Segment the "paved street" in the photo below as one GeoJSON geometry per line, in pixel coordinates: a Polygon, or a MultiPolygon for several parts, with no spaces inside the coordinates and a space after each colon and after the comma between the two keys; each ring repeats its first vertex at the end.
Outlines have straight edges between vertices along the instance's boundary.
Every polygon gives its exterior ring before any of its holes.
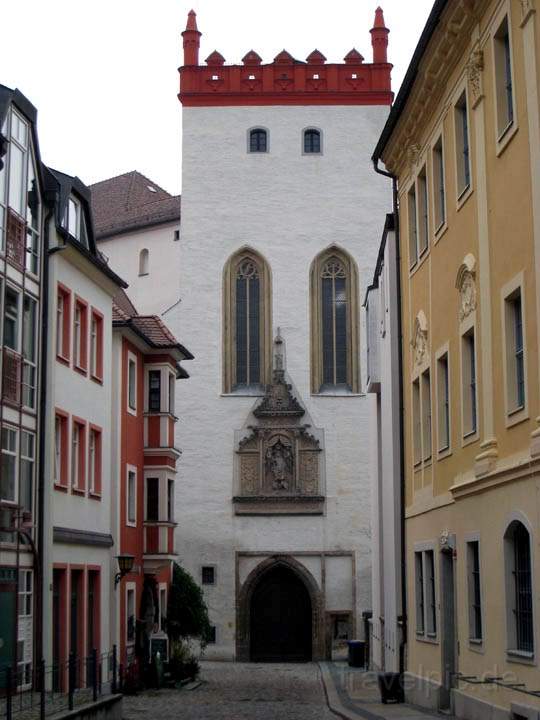
{"type": "Polygon", "coordinates": [[[315,664],[294,664],[290,665],[223,663],[204,662],[201,677],[203,684],[195,690],[162,690],[124,698],[123,720],[166,720],[171,719],[194,720],[335,720],[336,715],[327,708],[319,667],[315,664]]]}
{"type": "Polygon", "coordinates": [[[195,689],[149,691],[134,697],[124,696],[123,720],[258,720],[333,720],[337,717],[347,720],[437,720],[435,716],[406,705],[380,705],[375,675],[348,669],[345,663],[324,663],[321,668],[316,664],[253,664],[204,662],[200,679],[203,683],[195,689]],[[328,708],[327,696],[333,709],[335,713],[328,708]]]}

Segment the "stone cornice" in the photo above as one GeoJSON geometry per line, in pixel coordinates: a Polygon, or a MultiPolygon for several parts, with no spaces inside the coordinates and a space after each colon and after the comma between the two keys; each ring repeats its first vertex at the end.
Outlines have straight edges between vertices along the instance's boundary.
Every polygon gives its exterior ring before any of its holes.
{"type": "Polygon", "coordinates": [[[540,458],[525,457],[499,467],[494,470],[479,477],[475,476],[453,485],[450,490],[455,500],[486,491],[500,485],[537,476],[540,469],[540,458]]]}
{"type": "Polygon", "coordinates": [[[482,94],[481,76],[483,67],[483,60],[479,46],[470,40],[474,35],[474,29],[490,0],[458,0],[450,3],[431,39],[429,47],[422,60],[416,77],[413,89],[395,129],[383,153],[382,158],[388,170],[398,176],[406,172],[414,155],[417,155],[421,137],[430,120],[438,110],[441,99],[447,91],[448,81],[451,75],[460,64],[468,65],[468,79],[474,105],[482,94]]]}

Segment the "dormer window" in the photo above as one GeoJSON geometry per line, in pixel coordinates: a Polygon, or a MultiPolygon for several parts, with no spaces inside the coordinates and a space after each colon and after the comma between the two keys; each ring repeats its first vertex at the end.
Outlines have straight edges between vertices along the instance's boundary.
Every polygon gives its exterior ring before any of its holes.
{"type": "Polygon", "coordinates": [[[249,139],[249,151],[252,153],[263,152],[267,152],[268,148],[267,135],[268,135],[266,130],[261,128],[257,128],[250,130],[249,139]]]}
{"type": "Polygon", "coordinates": [[[319,130],[315,129],[308,129],[304,131],[304,154],[317,154],[321,153],[321,134],[319,130]]]}
{"type": "Polygon", "coordinates": [[[66,225],[69,234],[87,248],[88,246],[88,241],[85,222],[84,215],[81,203],[73,196],[70,196],[68,202],[67,221],[66,225]]]}

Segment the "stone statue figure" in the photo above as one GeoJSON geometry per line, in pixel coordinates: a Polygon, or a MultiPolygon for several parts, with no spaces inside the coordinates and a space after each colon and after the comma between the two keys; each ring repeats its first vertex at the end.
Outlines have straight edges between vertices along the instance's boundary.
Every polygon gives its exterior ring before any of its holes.
{"type": "Polygon", "coordinates": [[[272,475],[273,479],[273,490],[289,490],[293,471],[293,454],[291,448],[279,439],[276,443],[268,447],[265,459],[266,471],[272,475]]]}

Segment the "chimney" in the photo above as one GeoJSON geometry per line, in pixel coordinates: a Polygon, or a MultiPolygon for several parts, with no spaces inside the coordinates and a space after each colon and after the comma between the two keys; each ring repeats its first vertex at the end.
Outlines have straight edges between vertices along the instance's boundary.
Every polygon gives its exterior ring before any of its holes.
{"type": "Polygon", "coordinates": [[[182,31],[184,55],[184,66],[197,66],[199,63],[199,52],[201,32],[198,31],[195,11],[191,10],[188,14],[187,22],[185,31],[183,33],[182,31]]]}
{"type": "Polygon", "coordinates": [[[379,64],[383,64],[387,63],[387,53],[389,29],[385,25],[384,17],[382,7],[377,7],[375,14],[375,19],[374,26],[370,31],[372,37],[373,59],[373,63],[379,64]]]}

